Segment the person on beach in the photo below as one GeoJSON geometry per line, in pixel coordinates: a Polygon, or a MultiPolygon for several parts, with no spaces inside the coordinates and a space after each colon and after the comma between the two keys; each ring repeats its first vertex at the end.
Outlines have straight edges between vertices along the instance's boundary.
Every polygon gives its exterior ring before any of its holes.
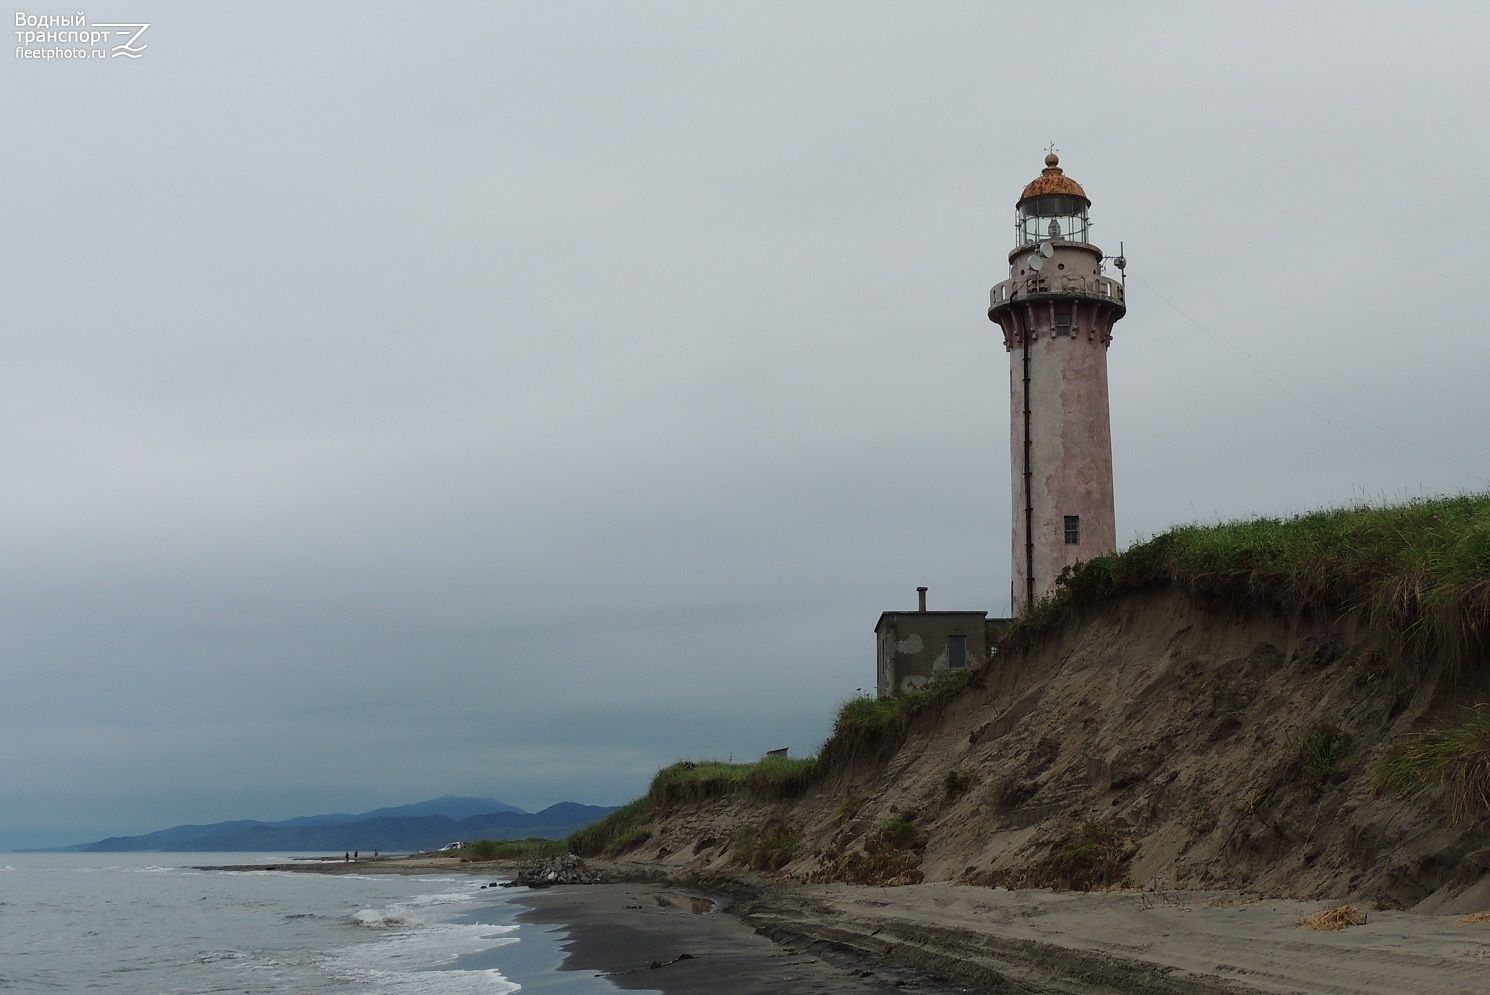
{"type": "Polygon", "coordinates": [[[351,856],[350,852],[344,852],[344,862],[351,862],[351,856]]]}
{"type": "Polygon", "coordinates": [[[360,859],[360,851],[354,850],[352,858],[355,861],[360,859]]]}

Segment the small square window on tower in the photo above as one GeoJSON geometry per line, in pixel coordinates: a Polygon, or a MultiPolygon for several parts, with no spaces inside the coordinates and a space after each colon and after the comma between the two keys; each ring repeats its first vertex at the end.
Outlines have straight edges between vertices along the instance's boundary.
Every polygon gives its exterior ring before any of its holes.
{"type": "Polygon", "coordinates": [[[1080,520],[1079,516],[1073,515],[1064,516],[1064,539],[1066,544],[1080,544],[1080,520]]]}
{"type": "Polygon", "coordinates": [[[1055,335],[1059,337],[1069,337],[1072,333],[1072,313],[1070,304],[1057,304],[1054,311],[1055,335]]]}

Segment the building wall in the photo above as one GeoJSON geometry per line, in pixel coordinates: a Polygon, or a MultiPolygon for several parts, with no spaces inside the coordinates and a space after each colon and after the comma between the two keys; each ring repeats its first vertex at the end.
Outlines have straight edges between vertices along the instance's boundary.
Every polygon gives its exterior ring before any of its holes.
{"type": "Polygon", "coordinates": [[[949,636],[964,635],[966,642],[965,666],[973,666],[988,659],[986,612],[904,612],[883,614],[876,630],[877,648],[877,696],[884,697],[921,687],[951,669],[949,657],[949,636]]]}
{"type": "Polygon", "coordinates": [[[1025,539],[1023,349],[1030,348],[1032,501],[1033,559],[1036,598],[1050,592],[1062,568],[1116,549],[1116,536],[1106,355],[1106,346],[1083,333],[1057,339],[1047,328],[1039,328],[1034,338],[1011,349],[1011,462],[1013,469],[1013,518],[1011,534],[1015,613],[1023,611],[1026,590],[1027,562],[1025,539]],[[1080,516],[1080,543],[1065,543],[1065,516],[1080,516]]]}

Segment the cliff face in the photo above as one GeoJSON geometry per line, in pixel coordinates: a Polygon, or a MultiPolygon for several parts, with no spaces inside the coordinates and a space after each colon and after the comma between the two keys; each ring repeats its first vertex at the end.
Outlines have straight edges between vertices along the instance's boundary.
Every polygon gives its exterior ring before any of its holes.
{"type": "Polygon", "coordinates": [[[904,883],[918,880],[1032,886],[1098,887],[1119,883],[1170,888],[1244,889],[1282,897],[1348,897],[1429,912],[1490,908],[1490,817],[1455,822],[1431,791],[1408,798],[1373,791],[1370,765],[1396,737],[1487,699],[1483,678],[1451,680],[1441,665],[1395,670],[1355,615],[1286,617],[1271,610],[1231,616],[1167,589],[1126,595],[1076,616],[1032,645],[1003,655],[965,689],[912,716],[903,739],[826,761],[813,782],[796,797],[769,801],[743,792],[665,807],[651,818],[650,837],[619,856],[696,871],[735,869],[749,838],[776,838],[781,873],[805,879],[904,883]]]}

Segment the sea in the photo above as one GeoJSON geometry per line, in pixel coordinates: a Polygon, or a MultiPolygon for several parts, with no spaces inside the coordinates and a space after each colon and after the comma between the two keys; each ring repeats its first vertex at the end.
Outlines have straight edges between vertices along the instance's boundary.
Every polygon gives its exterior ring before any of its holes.
{"type": "Polygon", "coordinates": [[[561,970],[565,927],[517,922],[516,889],[481,887],[502,879],[451,874],[419,876],[197,870],[195,866],[287,862],[287,854],[203,853],[0,854],[0,992],[220,993],[368,993],[374,995],[499,995],[519,991],[533,995],[597,995],[621,990],[595,972],[561,970]]]}

